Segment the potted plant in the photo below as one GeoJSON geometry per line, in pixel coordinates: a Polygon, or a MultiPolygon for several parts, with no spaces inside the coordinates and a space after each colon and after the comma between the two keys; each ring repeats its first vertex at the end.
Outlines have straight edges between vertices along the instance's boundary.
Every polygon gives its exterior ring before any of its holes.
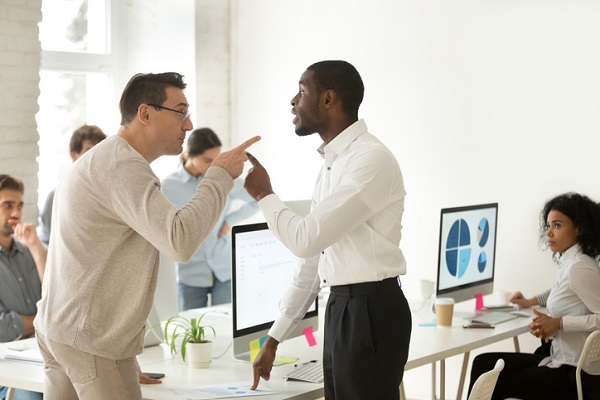
{"type": "Polygon", "coordinates": [[[170,347],[171,353],[173,355],[177,354],[179,344],[179,351],[184,361],[188,358],[188,365],[193,368],[206,368],[210,365],[211,359],[212,341],[205,338],[206,329],[211,329],[213,336],[217,336],[213,326],[202,326],[201,322],[206,313],[197,318],[188,318],[179,315],[171,317],[166,321],[162,323],[165,340],[170,347]]]}

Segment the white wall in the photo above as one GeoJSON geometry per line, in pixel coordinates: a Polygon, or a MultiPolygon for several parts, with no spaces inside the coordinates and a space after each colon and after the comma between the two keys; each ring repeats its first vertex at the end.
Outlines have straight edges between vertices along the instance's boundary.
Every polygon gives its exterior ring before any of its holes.
{"type": "Polygon", "coordinates": [[[256,0],[251,2],[233,1],[233,130],[235,143],[259,133],[264,140],[250,149],[270,171],[276,192],[285,198],[308,198],[321,161],[314,150],[320,142],[318,137],[298,138],[294,135],[289,101],[297,90],[297,80],[309,64],[326,59],[344,59],[354,64],[362,75],[367,90],[360,114],[373,132],[389,146],[400,162],[408,192],[401,246],[408,258],[408,273],[403,280],[407,293],[415,290],[417,279],[435,279],[440,208],[498,201],[499,205],[496,286],[506,290],[520,289],[530,296],[553,285],[556,269],[547,253],[538,248],[538,214],[545,200],[564,191],[578,191],[600,201],[597,155],[600,141],[600,54],[597,50],[600,33],[600,3],[596,1],[532,0],[429,0],[390,1],[328,0],[256,0]]]}
{"type": "Polygon", "coordinates": [[[25,186],[25,203],[23,219],[27,221],[36,221],[38,213],[37,205],[38,165],[35,160],[39,153],[37,145],[39,138],[34,116],[38,112],[40,48],[37,23],[41,20],[41,0],[14,1],[2,0],[0,4],[0,88],[2,92],[0,99],[0,174],[9,174],[23,181],[25,186]]]}

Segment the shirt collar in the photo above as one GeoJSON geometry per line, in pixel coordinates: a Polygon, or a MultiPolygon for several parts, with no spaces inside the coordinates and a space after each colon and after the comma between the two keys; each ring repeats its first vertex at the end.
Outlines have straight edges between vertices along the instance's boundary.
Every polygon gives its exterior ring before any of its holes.
{"type": "Polygon", "coordinates": [[[197,178],[190,174],[184,167],[184,163],[183,162],[179,164],[177,169],[177,173],[180,178],[182,182],[198,182],[204,177],[201,175],[197,178]]]}
{"type": "Polygon", "coordinates": [[[343,153],[343,152],[354,140],[367,131],[367,126],[363,119],[360,119],[348,127],[335,137],[332,141],[327,144],[323,143],[317,150],[321,156],[325,158],[327,165],[334,161],[337,156],[343,153]]]}
{"type": "Polygon", "coordinates": [[[560,263],[563,265],[569,264],[580,254],[582,254],[582,250],[580,245],[577,242],[576,244],[572,246],[563,253],[560,259],[560,263]]]}
{"type": "Polygon", "coordinates": [[[13,238],[12,239],[12,250],[10,251],[6,248],[0,245],[0,252],[5,253],[3,254],[10,255],[19,252],[23,253],[24,251],[24,245],[13,238]]]}

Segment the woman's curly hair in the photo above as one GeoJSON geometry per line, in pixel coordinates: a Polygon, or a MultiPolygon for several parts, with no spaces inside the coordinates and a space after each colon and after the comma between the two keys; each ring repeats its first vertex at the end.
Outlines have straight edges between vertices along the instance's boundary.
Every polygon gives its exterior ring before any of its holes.
{"type": "Polygon", "coordinates": [[[548,227],[547,218],[551,210],[558,211],[570,218],[579,231],[578,242],[582,249],[583,253],[594,258],[600,255],[600,206],[585,195],[570,192],[554,197],[546,203],[540,215],[540,241],[544,242],[548,227]]]}

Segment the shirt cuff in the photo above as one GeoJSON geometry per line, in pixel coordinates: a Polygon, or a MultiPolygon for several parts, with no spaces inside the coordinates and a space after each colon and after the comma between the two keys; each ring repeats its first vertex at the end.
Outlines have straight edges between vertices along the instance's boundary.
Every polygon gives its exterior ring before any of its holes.
{"type": "Polygon", "coordinates": [[[562,329],[564,332],[568,332],[585,331],[585,319],[583,319],[579,316],[562,316],[562,329]]]}
{"type": "Polygon", "coordinates": [[[296,325],[293,319],[281,313],[270,329],[268,335],[275,339],[280,343],[284,341],[288,337],[290,333],[296,325]]]}
{"type": "Polygon", "coordinates": [[[258,204],[260,208],[263,213],[267,212],[269,213],[274,212],[287,207],[283,201],[275,194],[271,194],[266,196],[259,201],[258,200],[258,204]]]}

